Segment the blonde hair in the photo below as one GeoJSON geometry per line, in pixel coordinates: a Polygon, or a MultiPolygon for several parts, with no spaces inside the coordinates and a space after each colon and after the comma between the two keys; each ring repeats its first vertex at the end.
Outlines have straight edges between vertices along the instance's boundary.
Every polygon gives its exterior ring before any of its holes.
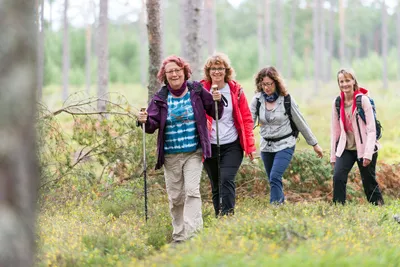
{"type": "Polygon", "coordinates": [[[211,66],[214,64],[222,64],[225,68],[225,75],[224,79],[226,83],[234,79],[235,75],[235,72],[232,66],[229,58],[226,54],[219,52],[215,52],[214,54],[207,59],[205,64],[204,67],[204,80],[211,81],[210,70],[211,66]]]}
{"type": "Polygon", "coordinates": [[[342,68],[338,71],[337,76],[337,80],[339,88],[340,86],[338,78],[339,74],[343,74],[344,76],[344,77],[353,79],[355,82],[353,89],[353,91],[355,91],[359,90],[359,86],[356,78],[355,75],[354,71],[352,69],[348,69],[342,68]]]}

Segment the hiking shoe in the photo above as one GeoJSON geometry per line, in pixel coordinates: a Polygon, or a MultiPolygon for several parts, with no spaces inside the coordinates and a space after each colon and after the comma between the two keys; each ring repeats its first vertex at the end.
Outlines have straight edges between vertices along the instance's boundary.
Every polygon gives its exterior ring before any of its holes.
{"type": "Polygon", "coordinates": [[[172,247],[175,247],[180,244],[184,243],[184,240],[174,240],[170,243],[172,247]]]}

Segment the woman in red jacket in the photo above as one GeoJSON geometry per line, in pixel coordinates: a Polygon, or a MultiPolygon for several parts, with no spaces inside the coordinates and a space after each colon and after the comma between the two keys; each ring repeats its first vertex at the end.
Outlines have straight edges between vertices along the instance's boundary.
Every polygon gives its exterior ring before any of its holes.
{"type": "Polygon", "coordinates": [[[211,117],[207,116],[209,130],[212,148],[212,157],[205,159],[204,166],[210,179],[212,190],[212,198],[216,216],[234,214],[235,200],[235,177],[243,159],[243,151],[252,161],[256,151],[255,142],[253,131],[253,121],[247,100],[242,88],[237,82],[233,80],[235,73],[233,68],[231,67],[229,58],[224,54],[220,53],[216,53],[208,58],[204,67],[204,78],[201,82],[206,90],[211,90],[212,85],[217,85],[218,89],[226,100],[226,104],[223,117],[219,119],[218,125],[220,152],[220,162],[218,171],[218,156],[216,132],[216,121],[211,117]],[[219,188],[219,181],[218,176],[220,176],[221,188],[219,188]],[[220,197],[222,197],[222,202],[220,207],[220,197]]]}

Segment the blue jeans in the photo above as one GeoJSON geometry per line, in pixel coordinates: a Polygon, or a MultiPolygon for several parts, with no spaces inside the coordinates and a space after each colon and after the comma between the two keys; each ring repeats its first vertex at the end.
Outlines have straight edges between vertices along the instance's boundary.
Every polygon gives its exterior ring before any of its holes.
{"type": "Polygon", "coordinates": [[[266,172],[269,179],[270,187],[270,203],[283,203],[285,199],[284,197],[282,179],[283,175],[285,171],[289,165],[294,153],[295,147],[294,145],[293,147],[287,148],[277,152],[261,152],[261,157],[263,161],[266,172]]]}

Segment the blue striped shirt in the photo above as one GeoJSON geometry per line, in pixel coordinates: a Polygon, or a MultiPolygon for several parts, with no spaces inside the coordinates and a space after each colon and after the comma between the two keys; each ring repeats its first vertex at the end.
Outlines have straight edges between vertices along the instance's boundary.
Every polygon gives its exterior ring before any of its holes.
{"type": "Polygon", "coordinates": [[[188,92],[181,98],[174,98],[169,92],[167,101],[168,105],[168,112],[165,131],[165,135],[164,152],[167,154],[172,154],[197,151],[196,150],[199,144],[199,138],[189,92],[188,92]]]}

